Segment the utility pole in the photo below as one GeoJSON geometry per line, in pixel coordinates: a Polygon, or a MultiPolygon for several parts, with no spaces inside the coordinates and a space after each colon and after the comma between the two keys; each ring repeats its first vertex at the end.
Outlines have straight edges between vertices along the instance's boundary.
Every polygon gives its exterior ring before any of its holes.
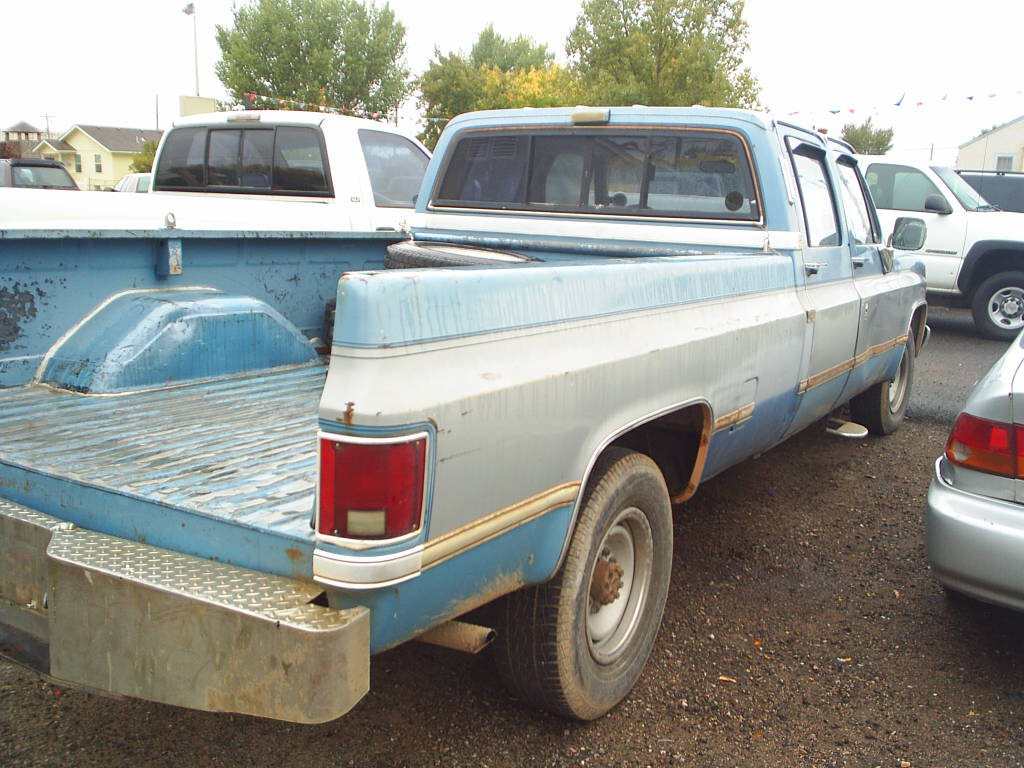
{"type": "Polygon", "coordinates": [[[187,15],[192,16],[193,20],[194,54],[195,88],[195,93],[198,98],[199,95],[198,55],[197,42],[197,23],[196,19],[195,6],[193,2],[189,2],[182,10],[187,15]]]}

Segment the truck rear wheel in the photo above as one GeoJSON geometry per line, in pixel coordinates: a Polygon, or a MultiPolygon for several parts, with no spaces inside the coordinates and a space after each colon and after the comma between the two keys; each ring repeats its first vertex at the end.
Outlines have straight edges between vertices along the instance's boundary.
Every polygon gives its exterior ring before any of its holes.
{"type": "Polygon", "coordinates": [[[902,422],[909,400],[912,387],[916,351],[913,336],[909,335],[904,347],[902,356],[896,375],[890,380],[876,384],[850,401],[850,410],[854,421],[863,425],[874,435],[887,435],[896,431],[902,422]]]}
{"type": "Polygon", "coordinates": [[[636,452],[615,448],[607,450],[595,468],[563,566],[552,581],[504,597],[503,614],[495,647],[498,670],[508,688],[522,700],[564,716],[586,721],[602,716],[626,696],[640,676],[658,632],[667,595],[672,559],[672,527],[671,506],[663,477],[652,459],[636,452]]]}
{"type": "Polygon", "coordinates": [[[973,295],[971,309],[975,326],[981,334],[989,338],[1006,341],[1012,340],[1024,326],[1024,271],[1009,271],[995,274],[984,281],[978,286],[973,295]]]}

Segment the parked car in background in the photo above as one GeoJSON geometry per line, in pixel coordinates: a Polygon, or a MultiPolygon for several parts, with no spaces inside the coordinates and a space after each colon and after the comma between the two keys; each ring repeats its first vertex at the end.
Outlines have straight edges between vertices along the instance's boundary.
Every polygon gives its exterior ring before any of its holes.
{"type": "Polygon", "coordinates": [[[1024,612],[1024,408],[1013,405],[1024,401],[1024,336],[1018,336],[1002,357],[976,385],[954,425],[942,457],[937,460],[927,499],[926,538],[928,557],[937,578],[949,591],[1024,612]]]}
{"type": "Polygon", "coordinates": [[[145,193],[149,191],[152,177],[152,173],[130,173],[121,178],[112,190],[116,192],[145,193]]]}
{"type": "Polygon", "coordinates": [[[29,158],[6,158],[0,160],[0,187],[13,187],[55,189],[79,189],[77,185],[64,166],[60,162],[53,160],[29,158]]]}
{"type": "Polygon", "coordinates": [[[1024,213],[1024,172],[998,171],[959,170],[956,172],[985,198],[990,203],[1005,211],[1024,213]]]}
{"type": "Polygon", "coordinates": [[[928,162],[888,156],[860,156],[859,161],[878,210],[884,233],[889,234],[899,216],[918,216],[927,224],[927,238],[924,249],[917,254],[925,265],[929,304],[971,308],[974,324],[980,333],[990,338],[1009,341],[1024,327],[1024,214],[998,211],[953,169],[928,162]]]}

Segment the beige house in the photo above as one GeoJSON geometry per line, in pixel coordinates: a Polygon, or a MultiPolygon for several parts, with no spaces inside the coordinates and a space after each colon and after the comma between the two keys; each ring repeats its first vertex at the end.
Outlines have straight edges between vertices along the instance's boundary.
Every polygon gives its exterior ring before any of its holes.
{"type": "Polygon", "coordinates": [[[44,139],[32,150],[43,157],[61,160],[81,189],[100,190],[112,188],[120,178],[130,172],[129,168],[136,155],[140,152],[145,141],[159,141],[161,131],[86,125],[75,125],[57,139],[44,139]]]}
{"type": "Polygon", "coordinates": [[[994,128],[959,146],[956,167],[960,169],[1020,171],[1024,170],[1024,115],[994,128]]]}

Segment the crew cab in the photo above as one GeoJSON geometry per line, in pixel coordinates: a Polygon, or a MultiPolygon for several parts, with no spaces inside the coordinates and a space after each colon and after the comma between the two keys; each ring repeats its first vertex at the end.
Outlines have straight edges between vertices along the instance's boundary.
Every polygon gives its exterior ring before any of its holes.
{"type": "Polygon", "coordinates": [[[920,217],[927,225],[927,240],[919,256],[926,267],[927,287],[931,303],[970,308],[975,326],[980,333],[992,339],[1011,340],[1024,326],[1024,214],[1002,211],[992,205],[952,168],[921,161],[887,155],[883,157],[862,156],[860,160],[885,231],[889,233],[898,217],[909,215],[920,217]]]}
{"type": "Polygon", "coordinates": [[[420,187],[409,232],[0,231],[0,652],[64,684],[206,710],[238,712],[299,722],[324,722],[352,708],[369,689],[369,657],[415,637],[475,651],[492,636],[499,675],[520,700],[581,721],[600,717],[630,693],[656,640],[672,572],[673,520],[705,481],[816,423],[844,435],[889,434],[900,426],[911,392],[915,359],[927,337],[924,281],[912,249],[924,241],[920,220],[904,219],[886,244],[853,150],[810,130],[745,111],[705,108],[585,107],[470,113],[450,121],[420,187]],[[825,420],[847,404],[852,421],[825,420]]]}

